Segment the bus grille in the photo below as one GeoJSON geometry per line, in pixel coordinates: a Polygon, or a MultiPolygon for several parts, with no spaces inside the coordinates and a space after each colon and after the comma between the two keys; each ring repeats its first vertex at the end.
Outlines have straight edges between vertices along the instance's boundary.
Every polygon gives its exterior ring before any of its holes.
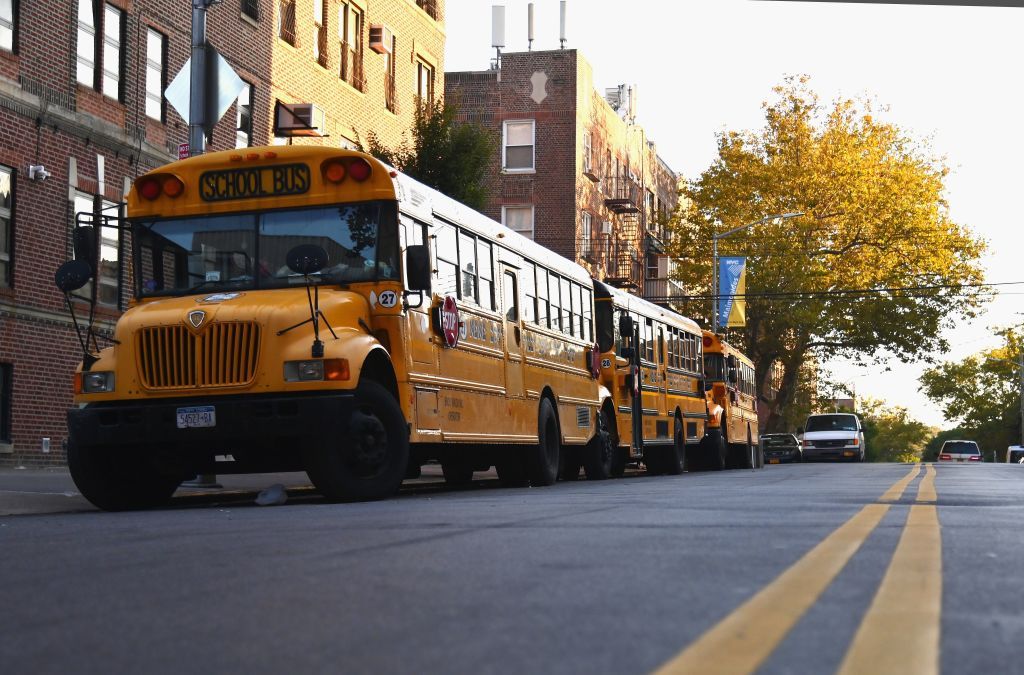
{"type": "Polygon", "coordinates": [[[143,386],[148,389],[174,389],[240,386],[250,383],[255,377],[260,341],[259,325],[249,322],[213,323],[200,334],[194,334],[184,326],[170,326],[146,328],[139,331],[137,338],[137,352],[139,356],[139,373],[143,386]]]}

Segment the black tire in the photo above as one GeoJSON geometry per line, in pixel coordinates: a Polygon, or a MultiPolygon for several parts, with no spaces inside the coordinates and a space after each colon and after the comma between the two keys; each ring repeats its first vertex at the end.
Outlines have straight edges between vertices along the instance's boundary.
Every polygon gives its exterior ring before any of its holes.
{"type": "Polygon", "coordinates": [[[554,407],[550,399],[542,398],[540,403],[538,417],[538,442],[530,454],[528,464],[528,473],[531,484],[535,486],[545,486],[552,485],[557,479],[561,465],[560,457],[561,453],[560,431],[554,407]]]}
{"type": "Polygon", "coordinates": [[[148,462],[125,451],[102,446],[81,446],[69,440],[67,454],[69,470],[75,484],[82,495],[98,508],[108,511],[117,511],[153,508],[167,503],[179,485],[182,479],[157,472],[148,462]]]}
{"type": "Polygon", "coordinates": [[[453,487],[464,487],[472,483],[474,468],[470,463],[458,460],[449,461],[441,462],[442,471],[446,484],[453,487]]]}
{"type": "Polygon", "coordinates": [[[612,477],[613,466],[615,462],[616,450],[613,444],[611,430],[612,424],[609,418],[609,414],[605,408],[598,412],[596,420],[597,429],[595,435],[584,449],[584,457],[583,466],[588,480],[605,480],[612,477]]]}
{"type": "Polygon", "coordinates": [[[682,421],[679,417],[675,417],[674,428],[673,446],[663,449],[663,469],[666,474],[671,475],[679,475],[683,473],[685,468],[686,451],[685,440],[682,421]]]}
{"type": "Polygon", "coordinates": [[[357,388],[349,422],[349,432],[344,439],[326,439],[322,445],[308,449],[305,454],[306,471],[317,490],[331,501],[366,501],[386,498],[396,493],[403,479],[408,462],[409,446],[406,422],[400,407],[394,396],[381,384],[370,380],[361,382],[357,388]]]}
{"type": "Polygon", "coordinates": [[[700,443],[703,466],[709,470],[720,471],[726,468],[727,448],[720,429],[709,429],[700,443]]]}

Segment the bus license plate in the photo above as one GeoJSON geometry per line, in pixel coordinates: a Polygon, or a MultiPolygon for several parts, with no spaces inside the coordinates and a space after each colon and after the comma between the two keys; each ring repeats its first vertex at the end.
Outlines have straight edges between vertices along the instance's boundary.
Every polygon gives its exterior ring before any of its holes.
{"type": "Polygon", "coordinates": [[[780,463],[780,459],[776,459],[772,458],[774,459],[769,459],[768,462],[770,464],[778,464],[780,463]]]}
{"type": "Polygon", "coordinates": [[[177,409],[177,428],[181,429],[188,428],[195,428],[212,427],[216,426],[215,406],[198,406],[196,407],[185,407],[177,409]]]}

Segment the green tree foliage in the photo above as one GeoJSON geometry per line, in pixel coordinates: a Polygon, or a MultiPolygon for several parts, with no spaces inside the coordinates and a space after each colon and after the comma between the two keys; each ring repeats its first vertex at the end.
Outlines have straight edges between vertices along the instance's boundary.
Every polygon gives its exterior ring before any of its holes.
{"type": "Polygon", "coordinates": [[[411,142],[406,138],[397,148],[387,148],[380,143],[378,137],[371,132],[368,137],[368,149],[371,154],[399,169],[410,176],[477,210],[482,210],[486,204],[487,193],[486,188],[487,167],[492,161],[497,141],[489,131],[477,124],[458,122],[458,108],[441,100],[424,101],[416,110],[411,142]]]}
{"type": "Polygon", "coordinates": [[[943,195],[946,166],[931,155],[926,142],[915,140],[897,126],[875,118],[870,100],[839,100],[830,106],[822,105],[804,78],[789,78],[775,90],[775,100],[764,103],[766,126],[758,131],[725,131],[718,136],[718,156],[713,165],[682,189],[685,207],[673,225],[676,235],[673,254],[680,260],[678,278],[698,295],[686,312],[708,320],[711,311],[712,235],[758,220],[769,214],[805,211],[805,216],[756,226],[720,241],[720,255],[747,255],[747,326],[730,336],[755,360],[761,391],[775,361],[782,361],[786,373],[768,421],[769,431],[783,428],[785,411],[799,389],[800,366],[812,354],[820,364],[833,356],[917,358],[948,346],[939,333],[958,317],[973,315],[984,294],[972,285],[983,280],[979,260],[984,244],[949,218],[943,195]]]}
{"type": "Polygon", "coordinates": [[[945,362],[927,370],[920,378],[922,392],[942,408],[947,419],[958,421],[962,434],[959,438],[977,441],[987,459],[993,450],[999,461],[1004,461],[1006,447],[1020,442],[1019,417],[1020,393],[1019,370],[1015,362],[1024,347],[1024,331],[1006,329],[997,332],[1003,339],[1003,346],[976,354],[959,361],[945,362]]]}
{"type": "Polygon", "coordinates": [[[910,417],[907,409],[901,406],[887,406],[881,401],[869,399],[861,401],[860,415],[865,432],[866,461],[885,462],[914,462],[920,459],[925,448],[927,441],[935,435],[936,430],[910,417]]]}

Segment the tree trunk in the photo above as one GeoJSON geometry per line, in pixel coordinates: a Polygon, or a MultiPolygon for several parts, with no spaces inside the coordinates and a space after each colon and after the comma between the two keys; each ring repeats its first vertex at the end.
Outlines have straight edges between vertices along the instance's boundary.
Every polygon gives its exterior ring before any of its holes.
{"type": "Polygon", "coordinates": [[[786,422],[784,414],[789,404],[793,402],[798,390],[800,370],[804,360],[804,350],[791,352],[782,358],[784,373],[779,393],[771,406],[765,427],[766,433],[790,431],[785,428],[786,422]]]}

